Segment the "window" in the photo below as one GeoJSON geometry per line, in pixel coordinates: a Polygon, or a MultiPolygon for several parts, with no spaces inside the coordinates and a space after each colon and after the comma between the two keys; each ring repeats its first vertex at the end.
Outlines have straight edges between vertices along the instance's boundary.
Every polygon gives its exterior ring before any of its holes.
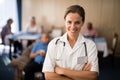
{"type": "Polygon", "coordinates": [[[17,33],[18,31],[18,27],[19,29],[18,24],[18,19],[17,6],[17,2],[16,1],[18,0],[0,0],[0,33],[2,28],[6,23],[7,19],[12,18],[14,22],[13,21],[12,27],[12,31],[13,33],[17,33]]]}

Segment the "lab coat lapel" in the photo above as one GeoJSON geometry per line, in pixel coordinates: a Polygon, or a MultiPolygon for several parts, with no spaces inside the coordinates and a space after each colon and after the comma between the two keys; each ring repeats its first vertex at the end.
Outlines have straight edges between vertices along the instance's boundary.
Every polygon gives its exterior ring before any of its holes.
{"type": "Polygon", "coordinates": [[[80,33],[76,43],[75,42],[75,46],[73,48],[73,52],[74,52],[82,46],[85,44],[83,44],[85,41],[84,37],[83,37],[80,33]]]}

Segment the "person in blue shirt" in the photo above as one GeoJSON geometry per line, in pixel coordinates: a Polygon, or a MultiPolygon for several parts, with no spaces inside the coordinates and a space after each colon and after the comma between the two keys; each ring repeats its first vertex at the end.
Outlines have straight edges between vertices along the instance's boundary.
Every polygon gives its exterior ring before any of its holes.
{"type": "MultiPolygon", "coordinates": [[[[42,72],[42,69],[45,57],[48,45],[50,38],[48,34],[47,33],[43,33],[39,41],[36,42],[33,47],[30,54],[30,58],[31,58],[34,60],[28,64],[25,68],[24,71],[25,71],[25,75],[24,79],[27,80],[34,80],[34,73],[37,72],[42,72]]],[[[43,78],[44,78],[44,74],[42,73],[43,74],[43,78]]]]}

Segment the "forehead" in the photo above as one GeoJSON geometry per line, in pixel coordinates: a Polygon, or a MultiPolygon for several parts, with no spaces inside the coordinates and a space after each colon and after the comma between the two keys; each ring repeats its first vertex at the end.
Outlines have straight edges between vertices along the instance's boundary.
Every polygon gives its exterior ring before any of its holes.
{"type": "Polygon", "coordinates": [[[43,39],[44,38],[48,38],[48,34],[42,34],[43,39]]]}
{"type": "Polygon", "coordinates": [[[77,13],[70,13],[67,15],[65,20],[71,20],[73,21],[76,20],[74,21],[78,20],[82,20],[82,17],[77,13]]]}

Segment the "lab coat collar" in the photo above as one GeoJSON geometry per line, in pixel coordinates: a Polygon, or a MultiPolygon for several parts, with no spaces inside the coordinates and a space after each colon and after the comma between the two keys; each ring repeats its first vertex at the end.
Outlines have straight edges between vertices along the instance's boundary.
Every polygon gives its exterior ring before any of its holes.
{"type": "Polygon", "coordinates": [[[60,39],[60,40],[65,42],[66,44],[68,42],[67,37],[67,33],[65,33],[60,39]]]}
{"type": "MultiPolygon", "coordinates": [[[[79,44],[83,43],[84,41],[85,43],[85,39],[81,33],[79,35],[76,43],[79,44]]],[[[67,31],[60,39],[60,40],[65,42],[66,44],[68,42],[67,37],[67,31]]]]}
{"type": "Polygon", "coordinates": [[[81,33],[80,33],[77,40],[77,43],[80,44],[85,42],[85,39],[81,33]]]}

